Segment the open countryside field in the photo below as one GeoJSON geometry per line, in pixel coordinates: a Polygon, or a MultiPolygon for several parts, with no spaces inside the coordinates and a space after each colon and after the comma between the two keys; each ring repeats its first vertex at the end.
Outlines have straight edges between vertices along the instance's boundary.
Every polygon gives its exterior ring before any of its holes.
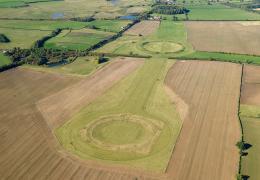
{"type": "Polygon", "coordinates": [[[100,1],[86,0],[80,0],[76,1],[68,0],[63,1],[55,1],[35,3],[30,4],[30,6],[21,8],[1,8],[0,17],[5,18],[33,19],[67,19],[77,17],[87,17],[93,15],[98,18],[108,18],[112,19],[118,16],[126,15],[130,9],[132,13],[138,12],[136,13],[142,12],[150,8],[147,6],[151,4],[151,1],[139,0],[131,0],[133,1],[122,0],[118,1],[120,4],[113,4],[114,1],[98,0],[100,1]],[[132,6],[131,8],[128,6],[132,6]]]}
{"type": "Polygon", "coordinates": [[[141,22],[136,24],[131,28],[125,32],[125,34],[130,35],[138,35],[145,36],[153,34],[157,29],[159,27],[160,23],[160,21],[141,21],[141,22]]]}
{"type": "Polygon", "coordinates": [[[52,32],[50,31],[31,30],[16,29],[2,28],[0,28],[0,33],[2,33],[6,35],[10,40],[10,42],[8,43],[0,43],[0,49],[10,49],[16,47],[24,48],[24,49],[28,48],[28,49],[32,47],[32,46],[36,41],[36,40],[40,39],[45,36],[50,34],[52,32]]]}
{"type": "Polygon", "coordinates": [[[238,170],[239,158],[238,150],[235,145],[240,139],[241,135],[237,109],[239,100],[239,96],[241,73],[241,66],[236,64],[216,62],[188,61],[182,61],[176,63],[170,70],[166,78],[166,85],[180,98],[188,105],[188,113],[184,119],[181,131],[166,172],[172,177],[179,179],[191,180],[225,179],[227,180],[236,179],[236,174],[238,170]]]}
{"type": "Polygon", "coordinates": [[[199,51],[222,52],[230,53],[243,54],[260,55],[260,51],[258,47],[260,46],[260,33],[259,29],[260,25],[252,22],[250,26],[250,22],[246,23],[234,22],[204,22],[186,22],[185,24],[187,28],[188,34],[188,41],[192,44],[195,49],[199,51]]]}
{"type": "Polygon", "coordinates": [[[244,139],[248,146],[246,150],[248,154],[242,157],[242,173],[247,176],[251,179],[260,179],[260,173],[258,169],[260,165],[260,157],[258,152],[260,151],[260,106],[260,85],[259,87],[260,79],[260,68],[255,66],[245,65],[244,70],[241,99],[240,114],[240,118],[241,118],[244,131],[244,139]]]}
{"type": "MultiPolygon", "coordinates": [[[[52,95],[81,81],[81,78],[72,77],[55,74],[51,74],[44,72],[31,71],[31,70],[18,68],[0,74],[1,99],[5,106],[1,106],[0,110],[1,128],[0,130],[1,134],[0,138],[1,146],[0,162],[1,166],[0,170],[1,178],[6,179],[82,179],[124,179],[128,180],[137,178],[140,179],[163,179],[163,176],[152,173],[148,173],[138,170],[132,170],[128,168],[119,166],[107,166],[90,161],[86,163],[78,159],[60,152],[60,148],[56,149],[58,146],[50,128],[41,114],[37,109],[35,105],[39,100],[52,95]],[[11,109],[15,111],[12,114],[7,112],[11,109]]],[[[130,61],[122,62],[128,64],[130,61]]]]}
{"type": "Polygon", "coordinates": [[[91,29],[89,29],[83,28],[85,29],[75,30],[64,30],[57,36],[49,40],[45,43],[45,47],[49,49],[57,49],[76,50],[83,50],[87,49],[101,41],[107,39],[112,36],[114,35],[114,33],[108,32],[104,32],[91,29]]]}
{"type": "MultiPolygon", "coordinates": [[[[151,56],[155,56],[159,58],[162,57],[170,57],[179,56],[193,52],[192,47],[187,41],[187,36],[184,24],[181,22],[166,21],[162,21],[159,26],[152,34],[145,36],[141,36],[137,35],[144,29],[140,27],[140,32],[136,32],[136,35],[127,35],[128,33],[126,31],[125,35],[114,41],[96,50],[96,52],[101,53],[107,53],[129,55],[138,55],[151,56]],[[164,47],[167,47],[167,49],[164,49],[164,47]]],[[[147,21],[146,24],[148,23],[154,24],[154,21],[147,21]]],[[[138,26],[140,25],[135,25],[138,26]]]]}
{"type": "Polygon", "coordinates": [[[0,66],[6,65],[11,63],[11,62],[10,58],[6,56],[1,53],[0,54],[0,66]]]}
{"type": "MultiPolygon", "coordinates": [[[[164,60],[160,61],[154,60],[146,60],[145,64],[136,72],[129,76],[107,92],[105,95],[100,97],[95,102],[84,108],[63,125],[56,130],[56,135],[63,147],[72,153],[84,159],[90,159],[107,164],[123,164],[128,165],[133,168],[148,170],[152,172],[164,172],[167,166],[172,150],[180,129],[181,122],[178,114],[164,90],[163,83],[164,77],[171,64],[164,60]],[[153,72],[152,74],[147,72],[153,72]]],[[[50,97],[49,104],[54,104],[50,101],[57,97],[50,97]]],[[[49,119],[57,119],[57,118],[49,116],[49,119]]],[[[43,112],[47,106],[42,106],[43,112]]],[[[62,108],[64,105],[60,103],[62,108]]]]}

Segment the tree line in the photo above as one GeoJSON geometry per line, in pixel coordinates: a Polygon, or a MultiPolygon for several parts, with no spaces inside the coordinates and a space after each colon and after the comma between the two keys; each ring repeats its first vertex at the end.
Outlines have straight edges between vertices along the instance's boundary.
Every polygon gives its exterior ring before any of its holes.
{"type": "Polygon", "coordinates": [[[165,14],[170,15],[183,14],[187,14],[191,11],[189,10],[184,7],[176,5],[155,5],[152,10],[154,12],[152,13],[165,14]]]}

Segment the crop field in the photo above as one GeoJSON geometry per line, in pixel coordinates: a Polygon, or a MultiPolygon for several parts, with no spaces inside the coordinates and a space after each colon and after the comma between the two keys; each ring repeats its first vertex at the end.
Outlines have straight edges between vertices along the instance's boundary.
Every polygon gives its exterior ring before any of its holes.
{"type": "Polygon", "coordinates": [[[141,22],[136,24],[131,28],[125,32],[125,34],[130,35],[140,35],[145,36],[153,34],[158,28],[160,24],[160,21],[141,21],[141,22]]]}
{"type": "Polygon", "coordinates": [[[64,30],[57,36],[49,40],[45,43],[45,47],[47,48],[58,49],[77,50],[83,50],[87,49],[101,41],[106,39],[114,35],[114,33],[108,32],[104,32],[91,29],[82,29],[78,30],[64,30]]]}
{"type": "Polygon", "coordinates": [[[10,42],[8,43],[0,43],[0,49],[10,49],[15,47],[26,48],[31,48],[35,41],[42,38],[43,37],[50,34],[52,32],[50,31],[31,30],[16,29],[0,28],[0,33],[2,33],[6,35],[10,40],[10,42]]]}
{"type": "Polygon", "coordinates": [[[30,3],[45,2],[52,1],[54,0],[21,0],[23,1],[17,0],[1,0],[0,3],[0,8],[12,8],[25,7],[30,5],[30,3]]]}
{"type": "Polygon", "coordinates": [[[234,145],[240,140],[241,135],[239,121],[237,115],[237,110],[239,99],[241,72],[241,66],[236,64],[216,62],[190,61],[181,61],[174,64],[168,73],[165,81],[167,86],[174,91],[176,95],[184,101],[188,107],[188,111],[184,119],[181,131],[166,172],[172,177],[179,179],[191,180],[210,179],[225,179],[227,180],[236,179],[236,174],[238,170],[239,158],[238,148],[234,145]]]}
{"type": "Polygon", "coordinates": [[[149,9],[148,4],[149,6],[151,2],[143,0],[134,0],[130,1],[124,0],[118,0],[119,4],[113,4],[117,1],[111,1],[102,0],[98,1],[88,0],[80,0],[76,1],[68,0],[63,1],[51,1],[47,2],[31,3],[29,7],[15,8],[1,8],[0,17],[5,18],[36,19],[67,19],[75,17],[86,17],[94,15],[97,18],[114,18],[121,15],[126,15],[128,12],[131,9],[131,13],[139,13],[149,9]],[[130,9],[128,6],[132,6],[130,9]]]}
{"type": "Polygon", "coordinates": [[[260,55],[260,51],[258,47],[260,46],[260,38],[259,40],[260,35],[259,28],[260,26],[255,24],[255,22],[250,23],[249,21],[247,24],[236,22],[185,22],[188,33],[188,41],[193,45],[194,49],[199,51],[222,52],[244,54],[260,55]]]}
{"type": "Polygon", "coordinates": [[[246,151],[248,154],[242,157],[242,174],[246,175],[251,179],[260,179],[260,174],[258,168],[260,165],[260,158],[259,154],[260,148],[260,103],[260,85],[259,87],[260,79],[260,68],[256,66],[248,65],[244,65],[244,74],[243,79],[241,99],[240,112],[240,119],[241,117],[244,133],[244,140],[248,145],[246,151]]]}
{"type": "MultiPolygon", "coordinates": [[[[82,78],[61,75],[51,73],[41,72],[18,68],[0,74],[1,102],[6,105],[0,107],[0,117],[1,121],[0,132],[1,151],[0,158],[0,170],[1,178],[6,179],[96,179],[102,179],[110,177],[112,179],[116,178],[129,180],[137,178],[140,179],[163,179],[164,177],[155,173],[145,172],[138,170],[132,170],[122,166],[107,166],[90,161],[86,163],[68,154],[61,152],[59,146],[54,138],[49,126],[35,105],[40,100],[51,96],[82,81],[82,78]],[[7,113],[12,109],[13,113],[7,113]]],[[[115,71],[115,67],[119,68],[123,67],[124,71],[130,72],[131,70],[125,68],[133,63],[131,60],[127,60],[119,62],[117,61],[108,66],[103,70],[119,79],[117,74],[119,70],[115,71]],[[115,66],[115,64],[124,66],[115,66]]],[[[134,60],[134,64],[140,66],[143,62],[138,60],[138,63],[134,60]]],[[[156,104],[162,102],[160,101],[152,105],[151,103],[151,109],[156,104]]],[[[111,129],[118,125],[113,124],[111,129]]],[[[115,80],[108,83],[115,83],[115,80]]],[[[140,124],[132,124],[135,126],[140,124]]],[[[125,94],[125,91],[120,92],[125,94]]]]}
{"type": "Polygon", "coordinates": [[[160,58],[161,57],[169,57],[180,56],[189,53],[193,52],[192,46],[187,42],[187,36],[184,24],[181,22],[166,21],[162,21],[156,31],[149,35],[145,36],[137,36],[141,32],[137,32],[135,36],[133,35],[127,35],[128,33],[126,31],[125,35],[114,41],[95,51],[101,53],[124,54],[122,55],[143,55],[156,57],[160,58]]]}

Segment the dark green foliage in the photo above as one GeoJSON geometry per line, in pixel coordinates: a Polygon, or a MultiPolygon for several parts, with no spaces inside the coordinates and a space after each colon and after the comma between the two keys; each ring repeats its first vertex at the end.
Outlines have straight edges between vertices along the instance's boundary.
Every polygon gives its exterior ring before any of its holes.
{"type": "Polygon", "coordinates": [[[174,5],[157,5],[155,6],[154,6],[152,11],[154,12],[152,13],[165,14],[169,15],[182,14],[187,14],[191,11],[185,8],[185,7],[174,5]]]}
{"type": "Polygon", "coordinates": [[[105,55],[100,55],[98,58],[98,63],[101,64],[106,62],[109,61],[109,58],[104,56],[105,55]]]}
{"type": "Polygon", "coordinates": [[[44,43],[48,40],[58,35],[62,30],[63,29],[58,29],[60,28],[57,29],[53,31],[52,32],[50,35],[46,36],[41,39],[36,41],[34,45],[34,48],[39,48],[43,47],[44,43]]]}
{"type": "Polygon", "coordinates": [[[244,151],[246,148],[245,149],[245,145],[244,141],[240,140],[242,141],[237,142],[236,145],[238,147],[240,151],[244,151]]]}
{"type": "Polygon", "coordinates": [[[6,43],[10,42],[10,40],[6,35],[2,34],[0,34],[0,43],[6,43]]]}

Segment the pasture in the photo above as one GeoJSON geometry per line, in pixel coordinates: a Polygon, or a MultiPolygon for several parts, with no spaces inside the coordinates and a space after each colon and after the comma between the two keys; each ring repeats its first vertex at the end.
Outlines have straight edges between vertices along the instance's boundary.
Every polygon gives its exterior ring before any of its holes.
{"type": "Polygon", "coordinates": [[[91,29],[87,29],[83,28],[85,29],[75,30],[63,30],[59,35],[52,38],[46,42],[44,46],[46,48],[53,49],[57,49],[76,50],[85,50],[96,44],[101,41],[107,39],[112,36],[114,35],[114,33],[108,32],[104,32],[91,29]]]}
{"type": "MultiPolygon", "coordinates": [[[[92,103],[82,109],[63,125],[58,128],[55,133],[59,141],[66,150],[84,159],[89,159],[108,164],[124,164],[134,168],[146,170],[151,170],[154,172],[164,172],[166,168],[179,132],[181,123],[179,116],[174,106],[169,99],[164,89],[163,81],[167,71],[172,63],[163,60],[159,61],[155,60],[147,60],[142,67],[129,76],[125,78],[103,95],[98,98],[92,103]]],[[[135,60],[140,62],[142,60],[135,60]]]]}
{"type": "Polygon", "coordinates": [[[49,35],[52,32],[50,31],[32,30],[17,29],[1,28],[0,26],[0,33],[2,33],[6,35],[10,40],[10,42],[8,43],[0,43],[0,49],[10,49],[15,47],[26,48],[24,49],[28,48],[28,49],[32,47],[32,46],[36,41],[36,40],[40,39],[45,36],[49,35]]]}
{"type": "Polygon", "coordinates": [[[89,56],[85,57],[79,57],[74,61],[71,63],[63,65],[59,65],[51,67],[38,66],[34,65],[26,65],[28,64],[21,66],[24,68],[29,68],[38,71],[43,72],[54,73],[58,73],[66,75],[85,76],[86,76],[99,69],[106,65],[106,63],[98,64],[98,62],[97,57],[89,56]]]}
{"type": "Polygon", "coordinates": [[[260,105],[259,101],[260,97],[260,85],[259,87],[260,79],[260,68],[256,66],[245,65],[244,70],[244,74],[242,84],[241,98],[240,113],[240,117],[242,121],[242,124],[244,132],[244,139],[248,146],[246,150],[248,154],[242,157],[242,174],[247,176],[251,179],[260,179],[260,173],[258,169],[260,165],[260,158],[259,154],[260,146],[260,133],[259,135],[260,129],[260,105]]]}
{"type": "Polygon", "coordinates": [[[210,179],[214,180],[225,179],[227,180],[236,179],[236,174],[238,170],[239,160],[238,148],[234,145],[240,140],[241,133],[239,121],[237,114],[237,110],[240,90],[241,66],[236,64],[216,62],[190,61],[180,61],[175,63],[168,73],[165,81],[167,86],[180,98],[188,105],[188,112],[184,117],[181,131],[178,140],[176,144],[166,172],[171,177],[178,179],[193,180],[210,179]]]}
{"type": "Polygon", "coordinates": [[[5,18],[33,19],[68,19],[76,17],[86,17],[93,16],[99,19],[113,19],[119,16],[128,14],[129,13],[139,13],[144,11],[148,9],[151,2],[143,0],[131,0],[133,1],[120,0],[118,5],[113,4],[113,1],[99,0],[101,1],[85,0],[81,0],[75,1],[68,0],[64,1],[51,1],[47,2],[31,3],[30,6],[25,7],[21,8],[1,8],[0,17],[5,18]],[[131,8],[128,7],[131,6],[131,8]]]}
{"type": "Polygon", "coordinates": [[[185,23],[188,33],[188,41],[193,45],[194,49],[198,51],[221,52],[241,54],[260,55],[260,51],[258,47],[260,46],[260,39],[258,39],[260,36],[259,28],[260,26],[255,24],[256,23],[252,22],[251,26],[250,23],[245,24],[237,22],[204,22],[187,22],[185,23]]]}
{"type": "MultiPolygon", "coordinates": [[[[260,20],[260,14],[255,13],[246,11],[238,8],[232,8],[224,5],[218,4],[214,4],[210,5],[191,5],[186,7],[190,10],[188,17],[189,20],[232,20],[236,21],[243,20],[260,20]]],[[[186,20],[186,19],[185,15],[177,15],[178,19],[181,20],[186,20]]],[[[171,17],[167,17],[171,19],[173,18],[171,17]]]]}
{"type": "Polygon", "coordinates": [[[7,65],[11,63],[11,62],[10,58],[6,56],[1,53],[0,54],[0,67],[4,65],[7,65]]]}
{"type": "MultiPolygon", "coordinates": [[[[101,53],[107,53],[129,55],[143,55],[156,57],[160,58],[161,57],[174,57],[179,56],[193,52],[192,47],[186,40],[187,36],[184,24],[181,22],[166,21],[162,21],[159,26],[152,34],[144,36],[138,36],[145,27],[139,28],[140,32],[136,32],[135,35],[128,35],[128,30],[123,36],[112,42],[95,51],[101,53]],[[167,46],[167,48],[163,51],[160,50],[167,46]]],[[[150,25],[146,22],[147,27],[150,28],[150,25]]],[[[149,23],[153,24],[153,21],[148,21],[149,23]]]]}

